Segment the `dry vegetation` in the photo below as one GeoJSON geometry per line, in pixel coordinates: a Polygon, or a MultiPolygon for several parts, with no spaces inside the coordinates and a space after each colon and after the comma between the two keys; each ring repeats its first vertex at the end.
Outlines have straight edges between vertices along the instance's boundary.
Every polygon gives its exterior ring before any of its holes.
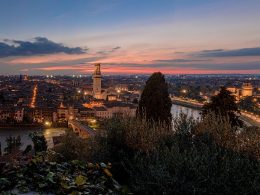
{"type": "Polygon", "coordinates": [[[112,172],[116,179],[122,184],[129,186],[132,192],[146,194],[159,194],[163,193],[168,194],[217,194],[221,193],[234,194],[254,194],[260,191],[260,164],[259,157],[260,149],[259,145],[260,141],[260,133],[259,129],[251,127],[238,130],[230,125],[228,118],[219,117],[213,114],[209,114],[201,121],[197,121],[184,115],[182,115],[174,120],[173,130],[165,125],[156,123],[146,122],[146,120],[131,118],[124,119],[120,118],[108,119],[104,124],[107,133],[88,140],[81,140],[69,132],[65,138],[63,143],[57,151],[69,159],[79,159],[87,161],[106,162],[113,163],[112,172]]]}

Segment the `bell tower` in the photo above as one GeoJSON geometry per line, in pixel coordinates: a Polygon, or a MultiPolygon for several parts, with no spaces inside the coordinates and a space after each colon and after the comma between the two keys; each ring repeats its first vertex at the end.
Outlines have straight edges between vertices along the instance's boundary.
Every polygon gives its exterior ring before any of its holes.
{"type": "Polygon", "coordinates": [[[101,89],[102,91],[101,84],[101,75],[100,64],[98,63],[99,64],[95,64],[95,69],[94,73],[92,77],[93,81],[93,96],[97,99],[102,99],[101,89]]]}

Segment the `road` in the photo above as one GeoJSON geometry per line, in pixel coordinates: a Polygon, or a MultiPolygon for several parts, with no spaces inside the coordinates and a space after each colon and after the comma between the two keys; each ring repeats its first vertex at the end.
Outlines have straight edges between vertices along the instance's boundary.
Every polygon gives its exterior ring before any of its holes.
{"type": "Polygon", "coordinates": [[[38,85],[36,84],[33,89],[32,100],[30,106],[31,108],[35,108],[36,102],[37,93],[38,89],[38,85]]]}

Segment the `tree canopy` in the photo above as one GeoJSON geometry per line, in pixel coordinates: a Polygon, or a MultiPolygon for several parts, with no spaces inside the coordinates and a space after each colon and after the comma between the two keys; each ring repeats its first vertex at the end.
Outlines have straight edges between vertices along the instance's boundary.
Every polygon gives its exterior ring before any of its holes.
{"type": "Polygon", "coordinates": [[[211,112],[212,112],[223,117],[228,117],[230,121],[232,126],[241,127],[243,123],[239,118],[240,112],[237,105],[235,101],[235,98],[232,94],[231,96],[231,92],[226,89],[225,87],[221,87],[220,91],[217,95],[213,96],[212,97],[210,103],[206,103],[203,107],[202,114],[204,116],[211,112]]]}
{"type": "Polygon", "coordinates": [[[157,72],[152,74],[150,78],[147,81],[144,89],[142,93],[141,98],[139,102],[137,113],[140,117],[144,118],[144,116],[147,120],[151,120],[155,122],[162,122],[166,123],[170,125],[172,117],[171,112],[171,107],[172,105],[171,100],[169,96],[168,90],[168,86],[166,82],[163,74],[159,72],[157,72]]]}

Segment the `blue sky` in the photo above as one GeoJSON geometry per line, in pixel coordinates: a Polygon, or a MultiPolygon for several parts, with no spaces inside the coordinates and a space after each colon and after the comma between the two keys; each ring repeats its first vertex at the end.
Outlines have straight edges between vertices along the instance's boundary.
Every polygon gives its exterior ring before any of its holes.
{"type": "Polygon", "coordinates": [[[221,73],[225,72],[240,73],[260,73],[260,54],[259,50],[260,44],[260,1],[256,0],[144,0],[11,0],[0,0],[0,57],[0,71],[4,74],[18,74],[25,71],[31,74],[46,74],[89,73],[92,69],[92,63],[101,62],[104,66],[107,72],[118,73],[130,72],[139,73],[157,71],[176,73],[221,73]],[[205,50],[218,50],[210,54],[197,54],[205,50]],[[39,43],[35,37],[40,37],[48,41],[39,43]],[[73,51],[80,46],[80,52],[66,52],[73,51]],[[4,52],[7,48],[6,44],[13,47],[9,48],[8,52],[4,52]],[[239,52],[234,55],[227,55],[233,52],[239,52]],[[241,50],[248,53],[241,54],[241,50]]]}

